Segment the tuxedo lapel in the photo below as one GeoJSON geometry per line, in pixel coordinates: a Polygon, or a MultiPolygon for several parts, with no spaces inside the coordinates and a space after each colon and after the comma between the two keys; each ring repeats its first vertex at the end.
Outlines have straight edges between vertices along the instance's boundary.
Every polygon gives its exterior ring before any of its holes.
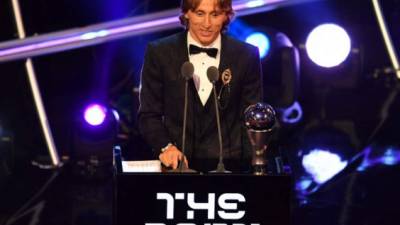
{"type": "MultiPolygon", "coordinates": [[[[228,42],[227,37],[226,35],[222,35],[221,40],[222,41],[221,46],[220,64],[218,68],[221,75],[222,73],[222,72],[228,68],[231,68],[232,62],[232,56],[234,57],[238,57],[240,56],[235,56],[230,53],[230,50],[228,42]]],[[[222,84],[221,79],[220,80],[219,78],[218,83],[221,87],[222,84]]]]}
{"type": "Polygon", "coordinates": [[[177,64],[176,63],[175,68],[177,68],[179,79],[182,79],[181,71],[180,70],[182,65],[187,61],[189,61],[187,45],[187,32],[183,32],[178,35],[176,43],[176,56],[177,60],[175,60],[177,64]]]}

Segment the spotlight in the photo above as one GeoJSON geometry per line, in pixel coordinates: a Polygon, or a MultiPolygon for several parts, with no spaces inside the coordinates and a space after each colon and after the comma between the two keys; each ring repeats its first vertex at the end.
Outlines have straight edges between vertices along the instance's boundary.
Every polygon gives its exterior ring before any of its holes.
{"type": "Polygon", "coordinates": [[[106,117],[107,112],[107,108],[102,105],[96,103],[88,105],[84,111],[84,118],[87,123],[93,126],[97,126],[101,125],[104,121],[106,117]]]}
{"type": "Polygon", "coordinates": [[[308,154],[303,156],[302,163],[305,170],[313,179],[316,183],[321,184],[325,182],[344,169],[348,164],[347,160],[343,160],[342,157],[333,150],[315,148],[311,150],[308,154]]]}
{"type": "Polygon", "coordinates": [[[347,131],[331,125],[316,124],[309,127],[306,126],[303,131],[298,137],[298,142],[293,145],[294,150],[290,160],[294,170],[297,191],[301,194],[306,195],[314,192],[327,183],[337,175],[348,167],[351,157],[355,155],[356,148],[347,131]]]}
{"type": "Polygon", "coordinates": [[[262,28],[253,27],[251,26],[239,19],[234,20],[230,25],[229,34],[234,37],[238,39],[246,42],[253,45],[254,46],[258,47],[260,55],[260,58],[266,58],[268,55],[272,46],[271,45],[271,40],[269,32],[266,29],[262,28]]]}
{"type": "Polygon", "coordinates": [[[311,60],[319,66],[328,68],[337,66],[343,62],[348,56],[350,52],[351,48],[351,41],[349,36],[345,30],[341,27],[335,24],[322,24],[313,29],[309,35],[306,42],[306,50],[308,55],[311,60]]]}
{"type": "Polygon", "coordinates": [[[264,58],[269,54],[270,50],[270,39],[266,34],[259,32],[254,32],[247,36],[247,37],[245,40],[246,42],[255,46],[258,47],[260,56],[260,58],[264,58]]]}
{"type": "Polygon", "coordinates": [[[71,156],[74,172],[76,174],[90,178],[108,178],[112,173],[112,152],[118,131],[118,113],[104,104],[96,103],[92,103],[83,108],[79,112],[74,125],[73,148],[71,156]]]}

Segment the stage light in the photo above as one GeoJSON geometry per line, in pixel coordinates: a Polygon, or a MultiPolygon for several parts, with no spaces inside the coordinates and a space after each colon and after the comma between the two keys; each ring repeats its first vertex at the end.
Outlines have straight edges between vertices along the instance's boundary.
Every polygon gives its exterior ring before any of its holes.
{"type": "Polygon", "coordinates": [[[102,37],[105,37],[109,35],[109,31],[107,30],[101,30],[99,31],[89,32],[82,35],[81,34],[81,39],[84,40],[89,40],[102,37]]]}
{"type": "Polygon", "coordinates": [[[229,35],[233,36],[240,40],[244,41],[254,46],[258,47],[260,55],[260,58],[264,58],[268,55],[271,50],[272,45],[270,35],[266,29],[253,27],[247,24],[241,20],[237,19],[231,23],[230,26],[229,31],[229,35]]]}
{"type": "Polygon", "coordinates": [[[341,27],[335,24],[323,24],[314,28],[309,35],[306,42],[306,50],[309,57],[313,62],[322,67],[328,68],[337,66],[343,62],[348,56],[350,52],[351,48],[351,41],[349,36],[345,30],[341,27]]]}
{"type": "Polygon", "coordinates": [[[97,126],[101,125],[104,121],[107,113],[107,108],[99,104],[93,103],[95,104],[90,104],[89,107],[88,105],[84,111],[84,118],[87,123],[93,126],[97,126]]]}
{"type": "Polygon", "coordinates": [[[93,178],[102,178],[109,177],[112,165],[112,150],[116,141],[119,125],[119,116],[117,111],[103,104],[97,103],[92,103],[80,108],[77,113],[73,134],[73,148],[71,152],[71,162],[72,160],[74,174],[81,175],[93,178]]]}
{"type": "Polygon", "coordinates": [[[302,177],[296,182],[295,186],[297,191],[300,191],[302,193],[306,193],[305,191],[311,186],[313,185],[313,179],[309,177],[304,176],[302,177]]]}
{"type": "Polygon", "coordinates": [[[381,159],[383,164],[385,165],[389,165],[390,166],[399,164],[400,160],[400,151],[397,149],[392,148],[388,148],[385,152],[381,159]]]}
{"type": "Polygon", "coordinates": [[[115,119],[115,120],[119,122],[120,120],[120,116],[117,110],[113,109],[112,110],[113,115],[115,119]]]}
{"type": "Polygon", "coordinates": [[[281,119],[284,123],[293,124],[297,123],[302,119],[303,115],[303,111],[301,106],[299,102],[297,101],[295,101],[292,105],[287,108],[281,109],[282,112],[281,119]]]}
{"type": "Polygon", "coordinates": [[[246,5],[249,9],[250,8],[258,7],[262,6],[266,4],[264,1],[265,0],[254,0],[247,2],[246,5]]]}
{"type": "Polygon", "coordinates": [[[356,141],[351,138],[351,134],[349,131],[330,124],[324,124],[314,123],[305,126],[301,132],[297,134],[291,145],[293,149],[288,157],[291,165],[293,169],[293,173],[295,181],[296,191],[301,195],[308,195],[313,193],[321,187],[331,181],[336,176],[348,168],[353,156],[357,153],[356,141]]]}
{"type": "Polygon", "coordinates": [[[364,151],[365,155],[361,165],[357,168],[357,171],[364,171],[368,169],[369,168],[380,165],[388,166],[392,166],[399,165],[400,163],[400,148],[398,147],[392,146],[388,146],[373,144],[375,145],[368,146],[364,151]]]}
{"type": "Polygon", "coordinates": [[[260,56],[260,58],[264,58],[265,57],[269,54],[270,50],[270,41],[269,37],[265,34],[260,32],[254,32],[247,36],[247,37],[245,40],[246,42],[255,46],[258,47],[260,56]]]}
{"type": "Polygon", "coordinates": [[[304,155],[302,159],[302,164],[306,172],[311,175],[313,179],[316,183],[321,184],[325,182],[344,169],[348,164],[347,160],[343,160],[340,155],[331,150],[315,148],[311,150],[308,154],[304,155]]]}

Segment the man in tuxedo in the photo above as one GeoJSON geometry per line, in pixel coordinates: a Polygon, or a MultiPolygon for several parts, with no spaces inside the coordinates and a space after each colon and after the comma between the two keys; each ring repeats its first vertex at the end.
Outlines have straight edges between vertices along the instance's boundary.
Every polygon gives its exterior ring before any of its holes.
{"type": "Polygon", "coordinates": [[[233,16],[232,0],[182,0],[180,21],[186,27],[186,31],[149,43],[147,47],[141,76],[140,103],[138,114],[139,129],[145,140],[152,148],[162,164],[168,167],[177,168],[179,160],[184,159],[181,151],[182,143],[182,135],[185,80],[182,76],[180,70],[183,63],[189,60],[194,66],[194,72],[193,79],[189,80],[187,125],[185,147],[185,162],[192,168],[199,171],[208,171],[216,168],[219,156],[219,145],[212,84],[207,77],[206,71],[211,66],[217,67],[221,75],[219,80],[215,83],[218,96],[218,107],[220,111],[223,143],[223,152],[226,166],[228,170],[238,171],[248,164],[251,156],[251,148],[244,125],[243,112],[250,105],[262,100],[261,68],[258,49],[246,43],[233,39],[223,33],[233,16]]]}

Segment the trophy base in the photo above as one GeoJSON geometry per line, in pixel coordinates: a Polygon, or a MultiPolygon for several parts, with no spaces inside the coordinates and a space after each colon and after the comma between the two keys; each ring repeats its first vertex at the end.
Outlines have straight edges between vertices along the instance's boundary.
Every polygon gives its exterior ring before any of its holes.
{"type": "Polygon", "coordinates": [[[256,165],[258,166],[253,166],[253,175],[260,176],[268,175],[268,173],[266,169],[265,170],[265,165],[256,165]]]}

